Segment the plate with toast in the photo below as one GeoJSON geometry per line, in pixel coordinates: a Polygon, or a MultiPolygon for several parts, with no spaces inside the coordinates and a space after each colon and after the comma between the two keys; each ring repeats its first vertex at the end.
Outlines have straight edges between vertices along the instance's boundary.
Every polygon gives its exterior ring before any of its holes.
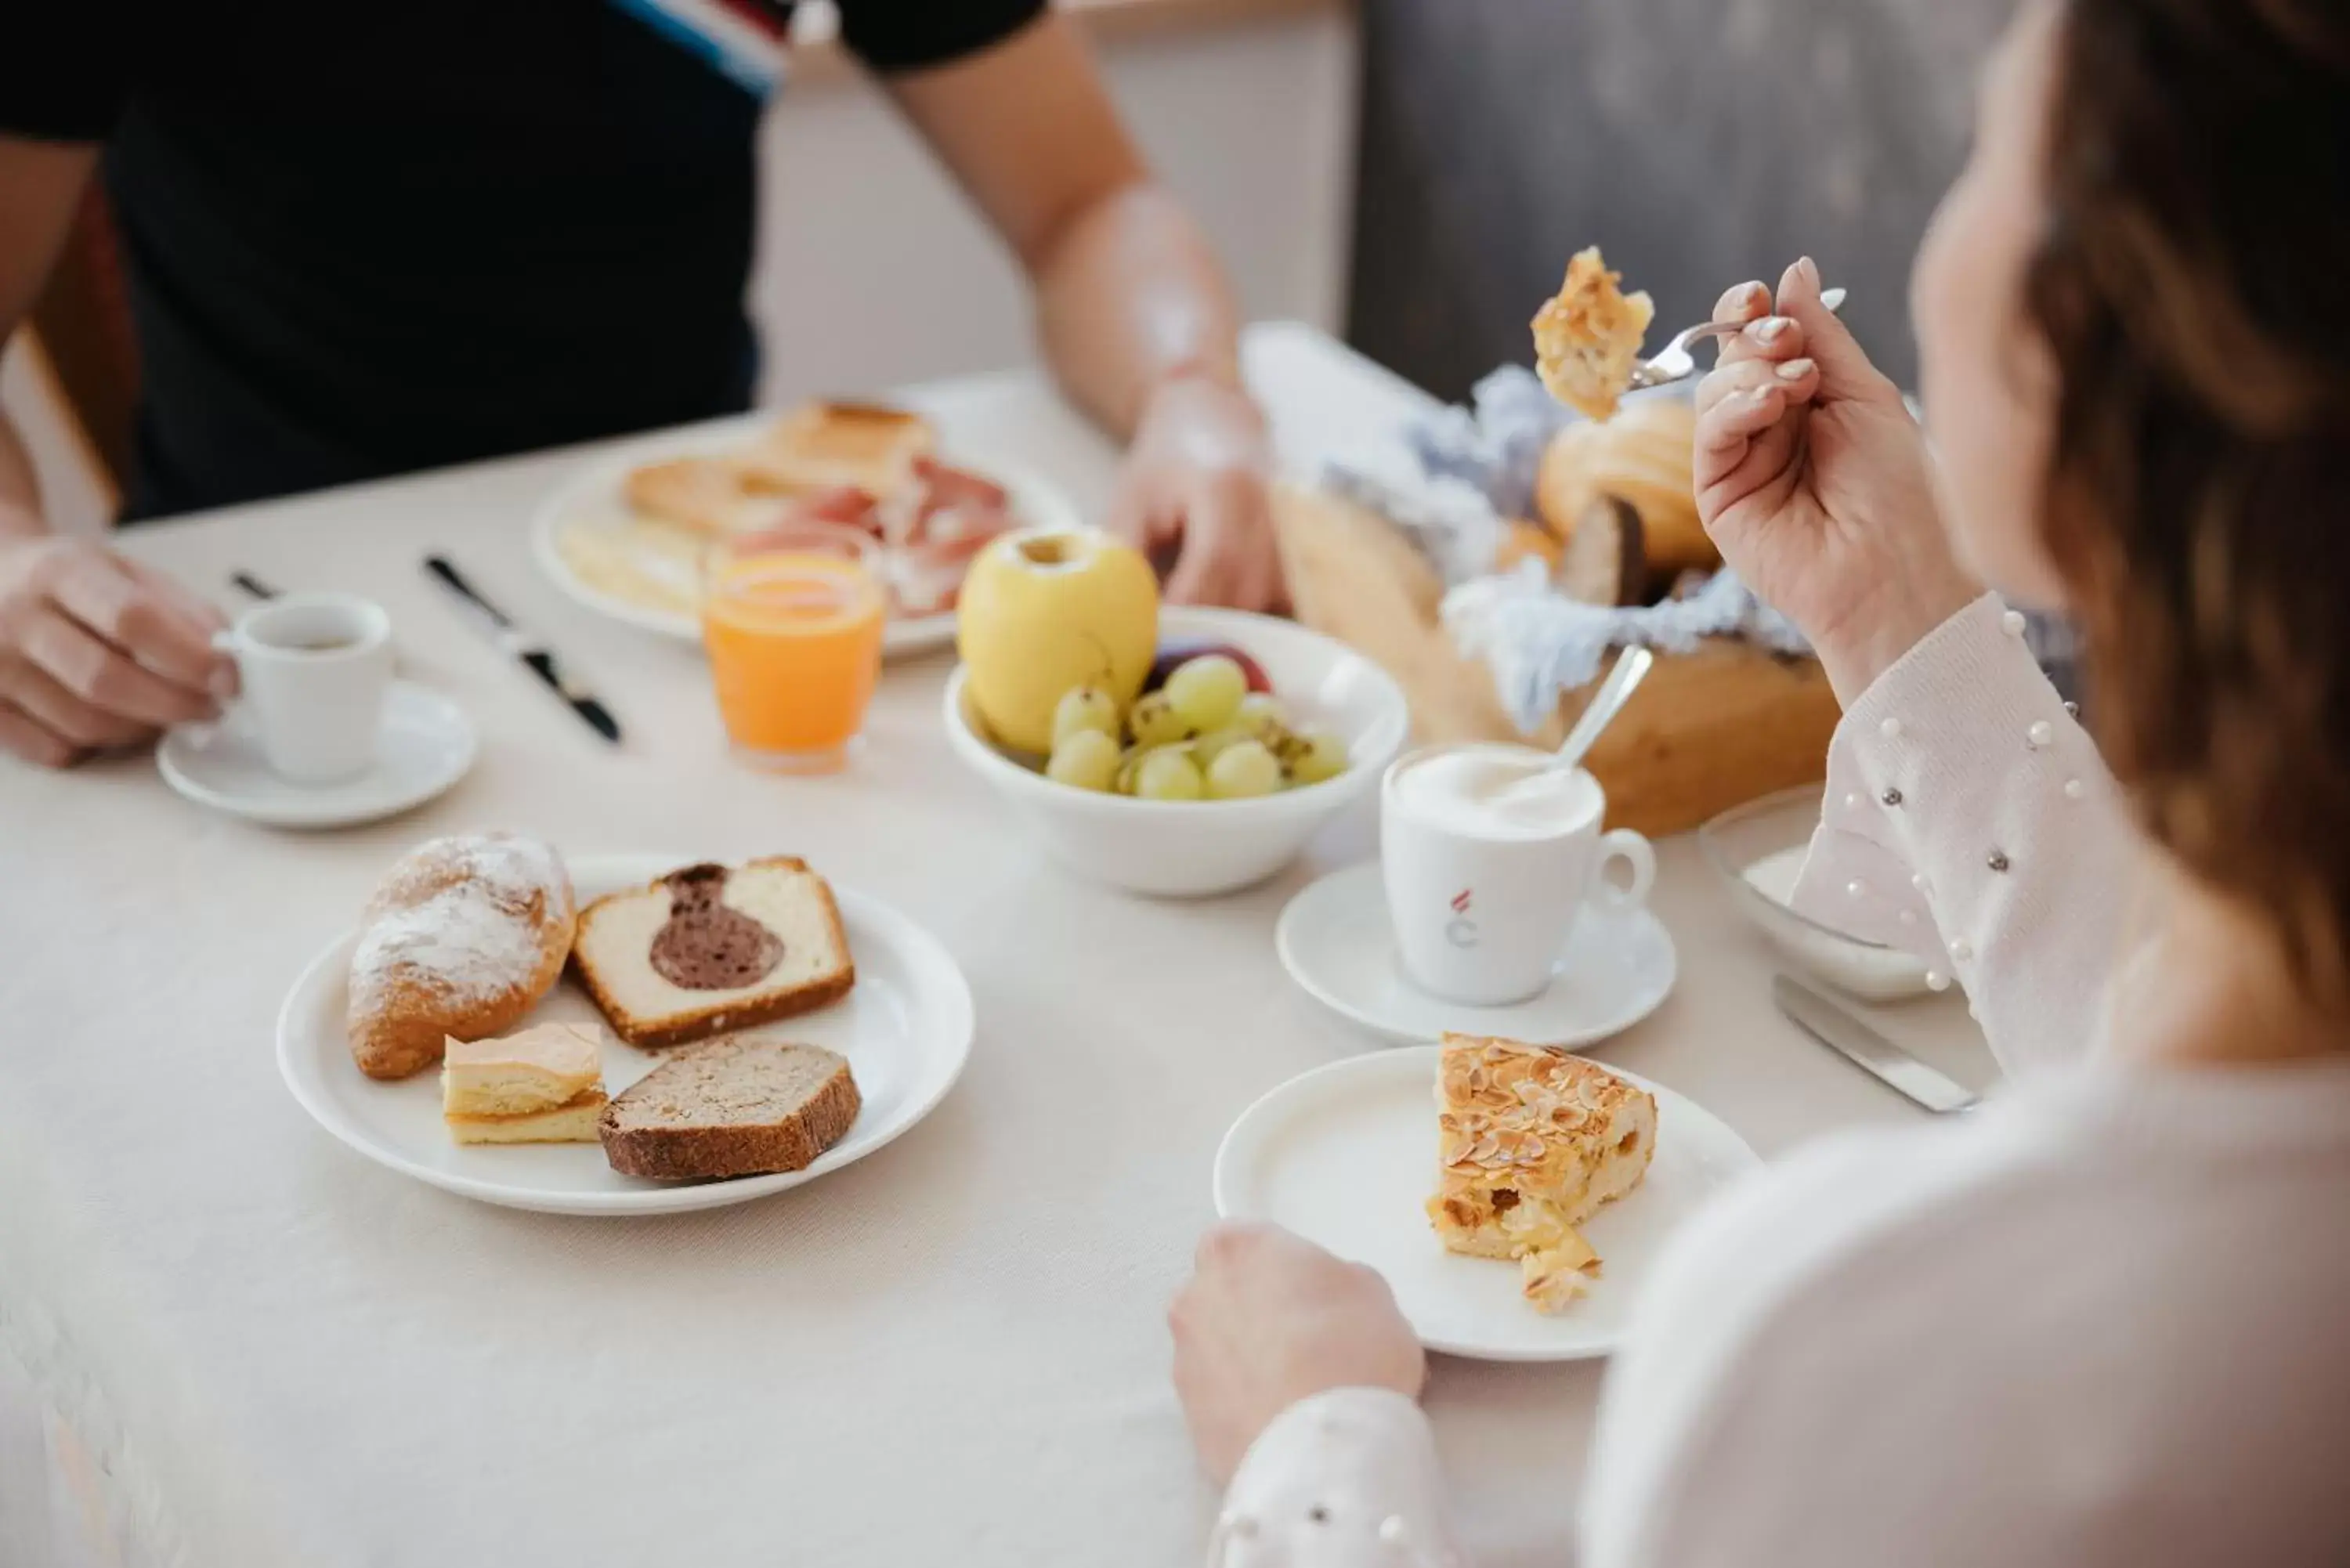
{"type": "Polygon", "coordinates": [[[812,1180],[882,1147],[926,1116],[958,1080],[974,1034],[971,992],[955,961],[931,934],[880,900],[830,884],[800,858],[776,855],[731,865],[642,855],[563,857],[550,846],[512,834],[434,838],[401,857],[380,882],[359,923],[314,959],[284,1002],[276,1030],[280,1070],[296,1098],[328,1132],[369,1159],[433,1186],[492,1204],[564,1214],[632,1215],[686,1211],[751,1200],[812,1180]]]}
{"type": "Polygon", "coordinates": [[[879,403],[817,400],[781,414],[766,412],[635,441],[581,469],[543,504],[533,524],[533,549],[542,569],[571,598],[613,619],[698,645],[702,584],[712,556],[722,545],[811,522],[855,527],[872,536],[889,598],[884,654],[912,654],[952,644],[957,597],[968,564],[990,538],[1014,526],[1077,527],[1082,519],[1065,493],[1043,477],[993,453],[963,451],[920,413],[879,403]]]}

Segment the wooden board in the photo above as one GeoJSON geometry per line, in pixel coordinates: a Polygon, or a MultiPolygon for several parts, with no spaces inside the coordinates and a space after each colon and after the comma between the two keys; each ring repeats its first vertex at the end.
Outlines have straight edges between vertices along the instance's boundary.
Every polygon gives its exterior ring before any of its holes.
{"type": "MultiPolygon", "coordinates": [[[[1608,793],[1610,822],[1658,836],[1685,831],[1748,799],[1824,778],[1826,747],[1839,716],[1837,702],[1815,660],[1788,658],[1724,639],[1686,654],[1662,654],[1641,690],[1589,754],[1586,764],[1608,793]]],[[[1499,739],[1544,747],[1556,745],[1588,696],[1571,692],[1539,732],[1522,735],[1503,707],[1489,668],[1459,653],[1436,619],[1444,589],[1432,567],[1391,523],[1367,509],[1319,493],[1283,485],[1274,499],[1279,535],[1296,616],[1302,622],[1350,644],[1388,670],[1406,690],[1419,742],[1499,739]]]]}

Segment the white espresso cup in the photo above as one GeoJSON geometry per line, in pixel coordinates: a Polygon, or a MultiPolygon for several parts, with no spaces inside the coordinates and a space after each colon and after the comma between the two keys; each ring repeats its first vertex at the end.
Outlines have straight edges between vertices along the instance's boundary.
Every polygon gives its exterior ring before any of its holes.
{"type": "Polygon", "coordinates": [[[344,781],[366,772],[375,760],[384,703],[394,664],[389,618],[380,606],[355,596],[322,593],[289,594],[253,608],[214,639],[216,648],[233,656],[238,668],[242,704],[252,716],[265,760],[273,772],[292,784],[323,784],[344,781]]]}
{"type": "Polygon", "coordinates": [[[1551,984],[1571,929],[1587,902],[1618,912],[1641,907],[1654,881],[1655,857],[1648,841],[1631,830],[1601,831],[1607,799],[1597,781],[1582,770],[1543,776],[1530,794],[1503,793],[1549,762],[1548,753],[1513,744],[1477,744],[1424,747],[1392,763],[1382,782],[1380,838],[1384,884],[1400,958],[1409,980],[1435,996],[1467,1004],[1498,1006],[1538,995],[1551,984]],[[1620,886],[1603,873],[1611,859],[1625,863],[1629,881],[1620,886]]]}

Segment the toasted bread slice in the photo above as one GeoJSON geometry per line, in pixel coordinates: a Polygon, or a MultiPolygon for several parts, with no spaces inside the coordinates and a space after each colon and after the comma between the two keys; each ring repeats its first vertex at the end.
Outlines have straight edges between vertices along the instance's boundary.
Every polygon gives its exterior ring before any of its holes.
{"type": "Polygon", "coordinates": [[[623,497],[636,514],[716,539],[777,525],[791,514],[787,502],[805,488],[788,485],[762,468],[729,456],[687,456],[639,466],[625,476],[623,497]]]}
{"type": "Polygon", "coordinates": [[[740,464],[764,483],[779,487],[812,489],[831,486],[856,486],[876,496],[890,496],[911,478],[913,459],[929,452],[936,442],[933,426],[920,414],[879,404],[818,400],[806,403],[782,418],[759,442],[741,454],[740,464]]]}
{"type": "Polygon", "coordinates": [[[660,1180],[714,1179],[802,1169],[846,1136],[861,1108],[861,1097],[845,1059],[814,1045],[781,1042],[753,1034],[712,1040],[681,1050],[610,1103],[603,1114],[598,1131],[608,1162],[619,1173],[660,1180]]]}
{"type": "Polygon", "coordinates": [[[601,898],[583,910],[572,955],[575,971],[615,1033],[639,1049],[672,1046],[806,1012],[846,995],[855,984],[855,966],[836,901],[825,880],[796,857],[776,856],[730,868],[712,864],[684,867],[639,889],[601,898]]]}

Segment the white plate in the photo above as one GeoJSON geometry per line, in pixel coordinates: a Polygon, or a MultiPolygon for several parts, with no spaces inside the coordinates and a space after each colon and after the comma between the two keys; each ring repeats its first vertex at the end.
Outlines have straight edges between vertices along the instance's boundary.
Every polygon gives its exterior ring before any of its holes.
{"type": "MultiPolygon", "coordinates": [[[[612,619],[700,647],[702,632],[697,616],[640,605],[592,586],[578,577],[560,549],[561,535],[571,527],[619,528],[635,517],[622,497],[629,472],[645,463],[689,455],[717,455],[738,451],[772,425],[777,414],[768,410],[721,425],[660,435],[630,444],[581,468],[547,497],[536,513],[531,530],[534,555],[542,571],[571,599],[612,619]]],[[[1024,524],[1076,527],[1082,516],[1063,491],[1031,469],[984,452],[966,449],[942,439],[941,459],[988,477],[1009,492],[1012,514],[1024,524]]],[[[884,629],[884,655],[912,655],[952,645],[956,617],[951,613],[890,620],[884,629]]]]}
{"type": "MultiPolygon", "coordinates": [[[[662,1184],[612,1171],[598,1144],[461,1147],[452,1141],[442,1120],[439,1074],[430,1071],[390,1084],[363,1076],[349,1055],[344,1028],[348,968],[357,932],[345,933],[312,962],[284,1002],[276,1029],[279,1069],[296,1098],[326,1130],[367,1158],[435,1187],[493,1204],[556,1213],[629,1216],[701,1210],[752,1200],[816,1179],[883,1147],[926,1116],[956,1083],[974,1034],[972,997],[959,966],[935,938],[886,904],[835,886],[857,969],[857,986],[842,1002],[770,1027],[846,1056],[863,1101],[847,1136],[804,1170],[700,1184],[662,1184]]],[[[576,857],[568,862],[579,901],[642,884],[691,860],[675,856],[576,857]]],[[[604,1054],[605,1088],[615,1096],[660,1063],[660,1054],[638,1051],[608,1037],[604,1054]]],[[[567,980],[536,1010],[532,1018],[598,1021],[592,1003],[567,980]]]]}
{"type": "Polygon", "coordinates": [[[266,826],[298,828],[340,827],[379,820],[413,808],[452,788],[472,767],[477,750],[475,729],[463,711],[447,697],[411,682],[395,680],[389,688],[375,765],[355,779],[326,786],[289,784],[271,772],[264,758],[252,713],[236,704],[218,724],[178,726],[166,734],[157,751],[159,772],[174,791],[197,803],[266,826]]]}
{"type": "Polygon", "coordinates": [[[1344,1059],[1295,1078],[1258,1100],[1230,1128],[1215,1158],[1212,1199],[1221,1217],[1274,1222],[1383,1274],[1416,1333],[1429,1349],[1496,1361],[1564,1361],[1607,1355],[1625,1333],[1646,1275],[1677,1228],[1718,1190],[1760,1166],[1757,1157],[1731,1128],[1688,1098],[1611,1064],[1610,1069],[1654,1095],[1659,1104],[1656,1155],[1643,1183],[1582,1227],[1605,1265],[1586,1295],[1555,1316],[1540,1314],[1522,1298],[1517,1264],[1445,1251],[1423,1210],[1437,1179],[1438,1133],[1433,1097],[1440,1049],[1431,1045],[1344,1059]]]}
{"type": "Polygon", "coordinates": [[[1587,910],[1571,932],[1550,988],[1536,998],[1506,1006],[1476,1006],[1445,1001],[1421,990],[1404,973],[1395,942],[1378,864],[1374,860],[1330,874],[1298,893],[1284,909],[1276,928],[1276,950],[1292,978],[1310,995],[1347,1018],[1388,1039],[1407,1044],[1426,1043],[1451,1031],[1573,1046],[1604,1039],[1638,1023],[1664,1002],[1676,979],[1678,955],[1663,923],[1646,909],[1618,915],[1587,910]]]}

